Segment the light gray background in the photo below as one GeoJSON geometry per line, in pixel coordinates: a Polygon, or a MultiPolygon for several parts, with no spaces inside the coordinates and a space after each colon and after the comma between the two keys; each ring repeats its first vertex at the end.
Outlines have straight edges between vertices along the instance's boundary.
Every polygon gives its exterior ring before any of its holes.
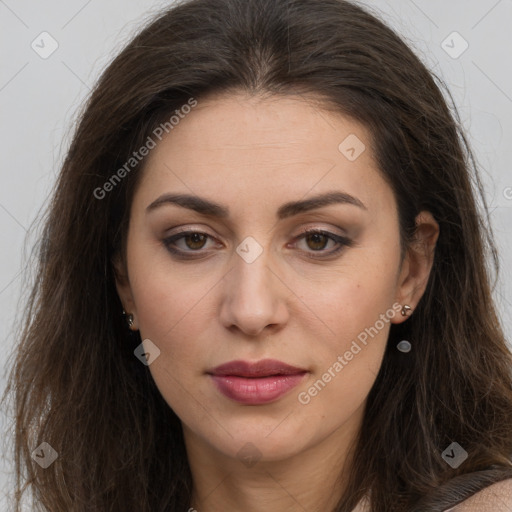
{"type": "MultiPolygon", "coordinates": [[[[1,143],[0,206],[1,249],[0,254],[0,348],[3,364],[0,379],[0,392],[4,390],[9,358],[15,347],[17,331],[12,322],[20,312],[18,301],[23,288],[23,244],[26,233],[48,195],[68,145],[76,112],[103,68],[145,19],[170,2],[145,0],[75,0],[64,2],[50,0],[40,3],[33,0],[0,0],[1,67],[0,72],[1,143]],[[58,49],[45,60],[31,48],[32,42],[50,48],[49,38],[42,44],[40,33],[47,31],[58,43],[58,49]]],[[[455,99],[483,173],[492,221],[501,255],[502,271],[495,295],[508,337],[512,338],[512,183],[512,66],[512,0],[367,0],[362,3],[370,7],[405,37],[431,69],[446,81],[455,99]],[[459,56],[465,45],[464,40],[470,46],[459,56]],[[450,36],[455,31],[462,36],[450,36]]],[[[10,487],[11,461],[7,459],[0,462],[0,490],[10,487]]],[[[0,510],[8,510],[7,506],[0,491],[0,510]]],[[[0,413],[0,430],[4,430],[6,415],[0,413]]]]}

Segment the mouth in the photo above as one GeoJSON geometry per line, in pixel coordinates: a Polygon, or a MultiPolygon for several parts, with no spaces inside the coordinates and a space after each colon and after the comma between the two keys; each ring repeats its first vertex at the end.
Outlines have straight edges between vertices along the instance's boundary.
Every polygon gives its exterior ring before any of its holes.
{"type": "Polygon", "coordinates": [[[248,405],[260,405],[275,402],[299,384],[309,372],[305,369],[289,365],[277,360],[266,359],[253,363],[239,360],[223,364],[208,372],[218,390],[226,397],[236,402],[248,405]]]}
{"type": "Polygon", "coordinates": [[[294,375],[307,372],[306,369],[293,366],[277,360],[271,359],[264,359],[256,362],[252,362],[240,360],[232,361],[218,366],[207,373],[219,376],[233,376],[251,378],[256,378],[278,376],[294,375]]]}

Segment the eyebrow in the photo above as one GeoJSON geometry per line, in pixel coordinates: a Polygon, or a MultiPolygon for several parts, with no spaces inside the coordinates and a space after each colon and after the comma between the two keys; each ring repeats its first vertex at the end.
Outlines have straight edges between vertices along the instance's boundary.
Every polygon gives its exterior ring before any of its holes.
{"type": "MultiPolygon", "coordinates": [[[[283,204],[277,211],[277,218],[280,220],[313,210],[334,204],[343,204],[352,205],[367,211],[367,207],[357,198],[344,192],[336,191],[317,195],[305,200],[294,201],[283,204]]],[[[170,204],[175,205],[192,210],[202,215],[217,218],[225,218],[229,217],[229,208],[204,198],[198,196],[187,194],[179,194],[167,193],[159,197],[146,208],[146,212],[148,213],[162,206],[170,204]]]]}

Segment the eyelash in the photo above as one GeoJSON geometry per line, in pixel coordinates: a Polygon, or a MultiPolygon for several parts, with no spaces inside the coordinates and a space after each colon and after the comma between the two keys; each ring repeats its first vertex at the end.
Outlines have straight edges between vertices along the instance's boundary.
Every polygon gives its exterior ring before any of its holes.
{"type": "MultiPolygon", "coordinates": [[[[320,250],[316,251],[312,251],[312,253],[320,253],[320,256],[314,256],[306,251],[308,257],[312,259],[319,259],[331,257],[337,254],[347,247],[351,247],[354,243],[351,239],[324,230],[308,228],[302,231],[294,240],[297,241],[304,239],[311,235],[322,235],[337,243],[338,247],[329,251],[320,250]]],[[[180,249],[175,249],[175,242],[188,236],[196,234],[203,235],[211,239],[214,238],[206,233],[198,231],[184,230],[163,240],[163,244],[170,253],[183,259],[197,259],[202,256],[200,253],[201,249],[184,251],[180,249]],[[194,253],[198,255],[191,256],[194,253]]]]}

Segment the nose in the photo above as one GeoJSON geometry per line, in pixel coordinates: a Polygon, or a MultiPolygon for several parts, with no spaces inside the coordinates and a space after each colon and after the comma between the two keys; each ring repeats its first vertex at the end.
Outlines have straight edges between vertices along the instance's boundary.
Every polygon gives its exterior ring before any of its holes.
{"type": "Polygon", "coordinates": [[[238,330],[248,336],[255,337],[267,331],[272,332],[280,330],[288,321],[289,313],[285,298],[290,292],[273,270],[269,266],[269,258],[267,258],[267,250],[263,252],[255,261],[248,263],[238,256],[234,255],[234,267],[224,278],[224,284],[220,314],[220,320],[225,327],[230,330],[238,330]]]}

